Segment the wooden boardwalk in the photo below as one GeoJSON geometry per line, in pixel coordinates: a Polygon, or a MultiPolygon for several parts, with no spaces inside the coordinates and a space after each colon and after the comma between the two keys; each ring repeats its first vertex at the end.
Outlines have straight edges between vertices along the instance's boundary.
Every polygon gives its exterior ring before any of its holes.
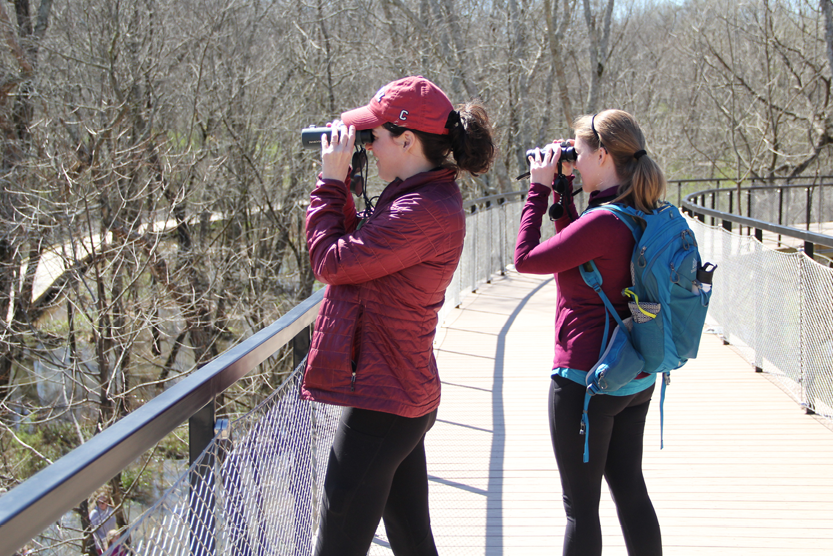
{"type": "MultiPolygon", "coordinates": [[[[512,272],[471,294],[450,315],[439,332],[435,346],[443,382],[443,400],[436,425],[426,438],[434,530],[441,555],[560,555],[565,521],[558,475],[548,434],[547,400],[552,354],[556,290],[551,277],[533,277],[512,272]]],[[[764,374],[758,374],[716,336],[705,333],[698,358],[674,374],[665,403],[665,448],[660,452],[658,393],[654,399],[646,428],[644,469],[648,486],[661,523],[665,555],[833,555],[833,431],[803,410],[764,374]]],[[[626,554],[613,503],[603,488],[602,519],[605,556],[626,554]]],[[[370,554],[389,553],[380,539],[370,554]]]]}

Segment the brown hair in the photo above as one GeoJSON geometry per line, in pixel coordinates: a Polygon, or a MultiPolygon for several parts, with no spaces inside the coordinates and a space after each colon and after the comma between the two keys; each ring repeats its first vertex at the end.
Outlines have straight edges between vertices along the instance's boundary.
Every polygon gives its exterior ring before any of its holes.
{"type": "MultiPolygon", "coordinates": [[[[492,135],[492,130],[486,110],[478,100],[457,106],[457,111],[452,111],[448,119],[449,134],[445,135],[433,134],[410,129],[420,140],[424,154],[431,163],[438,167],[453,168],[455,172],[464,171],[476,176],[489,170],[496,155],[496,148],[492,135]],[[453,156],[454,163],[449,160],[449,155],[453,156]]],[[[382,125],[396,137],[409,129],[389,123],[382,125]]]]}
{"type": "Polygon", "coordinates": [[[602,147],[612,156],[617,176],[620,180],[617,197],[613,202],[623,201],[644,212],[651,212],[666,193],[666,179],[658,164],[645,153],[645,139],[641,129],[633,116],[623,110],[606,110],[594,115],[585,115],[578,118],[573,125],[576,135],[595,150],[602,147]]]}

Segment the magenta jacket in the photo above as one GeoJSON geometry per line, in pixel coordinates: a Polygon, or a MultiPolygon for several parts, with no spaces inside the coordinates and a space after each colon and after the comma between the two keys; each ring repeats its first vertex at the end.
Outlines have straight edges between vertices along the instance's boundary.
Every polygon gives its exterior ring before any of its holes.
{"type": "MultiPolygon", "coordinates": [[[[604,335],[606,309],[599,295],[582,280],[578,267],[593,258],[603,279],[602,288],[622,318],[629,316],[626,299],[620,292],[631,284],[629,265],[635,243],[629,228],[610,211],[593,211],[572,222],[566,215],[555,222],[556,235],[540,244],[542,216],[547,213],[550,187],[532,183],[523,211],[514,257],[515,267],[520,273],[539,274],[554,274],[558,292],[555,320],[555,351],[553,368],[565,367],[588,372],[598,360],[604,335]]],[[[614,199],[617,187],[590,194],[590,206],[614,199]]],[[[566,212],[577,218],[575,206],[571,203],[566,212]]],[[[611,332],[616,324],[611,317],[611,332]]]]}
{"type": "Polygon", "coordinates": [[[371,217],[357,231],[358,219],[352,197],[343,181],[319,179],[312,193],[306,221],[307,242],[313,272],[318,280],[328,285],[317,319],[301,390],[301,398],[327,403],[386,412],[408,417],[420,417],[436,409],[440,401],[440,381],[432,346],[446,289],[451,281],[462,252],[465,233],[465,219],[461,195],[452,170],[439,169],[389,183],[383,192],[371,217]]]}

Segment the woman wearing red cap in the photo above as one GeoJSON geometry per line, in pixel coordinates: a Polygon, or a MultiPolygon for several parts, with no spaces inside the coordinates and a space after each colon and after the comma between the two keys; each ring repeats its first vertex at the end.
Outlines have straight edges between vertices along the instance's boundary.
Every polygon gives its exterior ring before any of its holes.
{"type": "Polygon", "coordinates": [[[435,421],[440,398],[440,381],[432,347],[440,309],[464,247],[465,221],[461,195],[455,179],[460,170],[476,175],[488,170],[496,152],[484,107],[474,101],[455,109],[444,92],[428,80],[417,76],[397,80],[380,89],[366,106],[343,113],[340,121],[333,122],[332,138],[322,137],[322,171],[312,194],[305,227],[312,269],[317,279],[328,285],[316,324],[301,390],[304,399],[345,406],[330,454],[315,555],[366,555],[380,519],[384,519],[388,539],[395,555],[437,555],[430,524],[424,437],[435,421]],[[359,219],[345,179],[349,174],[356,130],[372,130],[373,142],[366,148],[375,155],[379,177],[388,183],[371,214],[359,219]]]}

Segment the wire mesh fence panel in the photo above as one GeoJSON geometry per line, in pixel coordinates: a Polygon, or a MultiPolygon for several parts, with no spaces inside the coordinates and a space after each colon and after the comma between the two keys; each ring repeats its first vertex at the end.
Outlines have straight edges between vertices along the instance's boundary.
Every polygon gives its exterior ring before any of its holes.
{"type": "Polygon", "coordinates": [[[520,213],[523,201],[519,198],[468,213],[466,217],[466,237],[460,261],[445,295],[445,303],[439,314],[439,323],[443,322],[446,315],[463,301],[466,296],[496,273],[502,272],[506,265],[511,264],[513,256],[515,240],[520,220],[520,213]]]}
{"type": "MultiPolygon", "coordinates": [[[[757,188],[739,190],[735,187],[728,187],[720,191],[707,194],[702,200],[706,207],[728,213],[750,217],[760,221],[828,235],[833,229],[833,185],[814,183],[812,179],[808,179],[799,186],[777,185],[766,188],[758,188],[767,183],[757,181],[753,183],[757,188]]],[[[777,246],[802,247],[803,240],[782,234],[764,232],[765,244],[777,246]]],[[[715,225],[715,218],[709,217],[710,224],[715,225]]],[[[744,182],[742,187],[747,187],[748,183],[744,182]]]]}
{"type": "Polygon", "coordinates": [[[341,408],[299,400],[298,393],[301,371],[299,366],[284,384],[255,409],[231,423],[227,431],[215,438],[200,457],[156,503],[131,525],[108,553],[117,556],[126,554],[159,555],[200,555],[231,554],[247,556],[261,555],[310,554],[317,525],[317,514],[329,452],[341,408]]]}
{"type": "Polygon", "coordinates": [[[833,419],[833,269],[816,263],[801,252],[787,253],[768,248],[752,237],[729,233],[724,229],[688,219],[695,233],[703,259],[717,264],[708,320],[719,325],[723,336],[755,367],[774,376],[799,403],[828,419],[833,419]]]}
{"type": "Polygon", "coordinates": [[[803,352],[802,357],[805,369],[802,379],[803,393],[802,401],[813,411],[822,415],[833,417],[833,271],[804,258],[802,267],[803,307],[801,322],[804,333],[802,342],[803,352]]]}

